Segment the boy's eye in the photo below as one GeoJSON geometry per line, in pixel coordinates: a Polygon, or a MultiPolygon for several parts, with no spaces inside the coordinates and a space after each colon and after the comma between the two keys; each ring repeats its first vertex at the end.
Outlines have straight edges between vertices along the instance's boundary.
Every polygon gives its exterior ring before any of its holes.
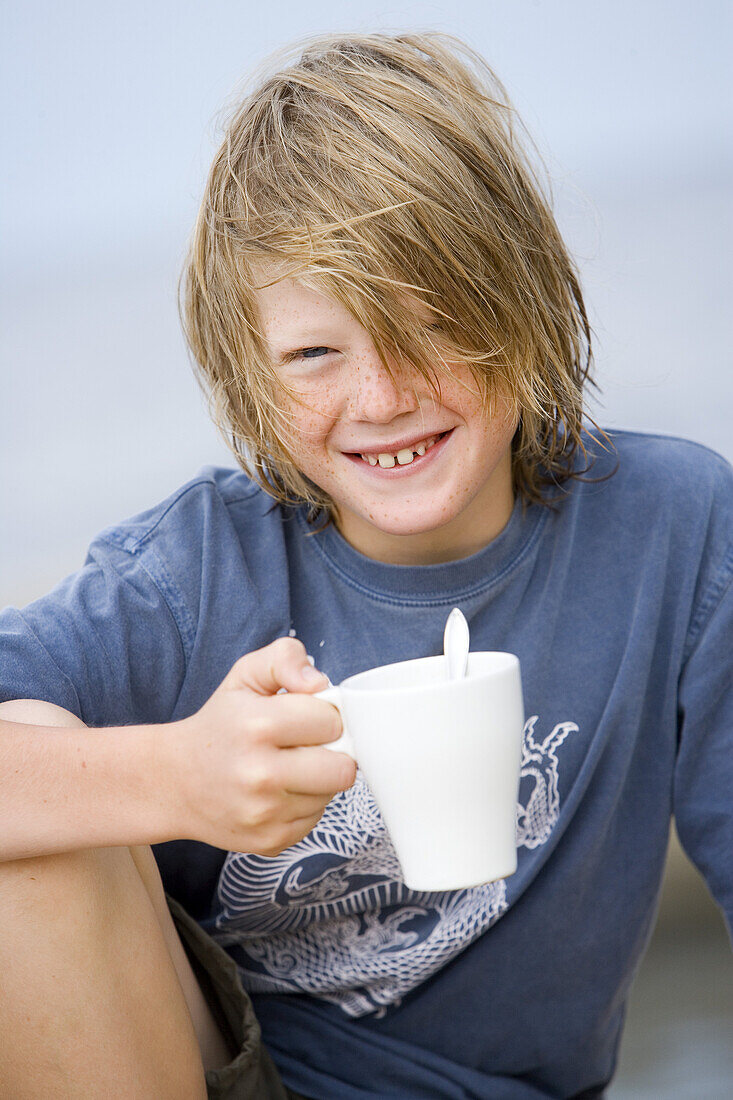
{"type": "Polygon", "coordinates": [[[326,347],[313,347],[302,349],[298,354],[305,358],[319,358],[328,353],[330,349],[326,347]]]}
{"type": "Polygon", "coordinates": [[[323,346],[318,346],[299,349],[288,354],[284,358],[284,362],[293,362],[302,359],[316,359],[321,358],[328,354],[333,349],[323,346]]]}

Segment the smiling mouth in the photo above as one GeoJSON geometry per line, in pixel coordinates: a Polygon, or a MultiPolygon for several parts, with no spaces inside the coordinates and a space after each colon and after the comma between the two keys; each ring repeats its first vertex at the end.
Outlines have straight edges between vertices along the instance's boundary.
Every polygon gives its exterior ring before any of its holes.
{"type": "Polygon", "coordinates": [[[378,466],[382,469],[391,469],[397,466],[409,466],[426,455],[433,447],[451,433],[446,431],[428,437],[396,452],[381,452],[376,454],[352,452],[349,457],[355,460],[359,460],[372,467],[378,466]]]}

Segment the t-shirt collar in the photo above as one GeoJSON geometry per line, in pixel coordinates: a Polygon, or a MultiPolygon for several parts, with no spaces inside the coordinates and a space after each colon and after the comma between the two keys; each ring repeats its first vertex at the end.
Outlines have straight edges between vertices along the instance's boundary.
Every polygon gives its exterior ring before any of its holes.
{"type": "MultiPolygon", "coordinates": [[[[306,541],[345,582],[381,598],[400,602],[445,604],[469,597],[497,583],[524,558],[538,538],[548,514],[548,508],[535,504],[523,506],[517,497],[509,521],[497,537],[474,555],[455,561],[430,565],[395,565],[374,560],[361,553],[348,543],[333,524],[309,537],[306,541]]],[[[302,508],[297,511],[298,521],[306,531],[311,531],[302,508]]]]}

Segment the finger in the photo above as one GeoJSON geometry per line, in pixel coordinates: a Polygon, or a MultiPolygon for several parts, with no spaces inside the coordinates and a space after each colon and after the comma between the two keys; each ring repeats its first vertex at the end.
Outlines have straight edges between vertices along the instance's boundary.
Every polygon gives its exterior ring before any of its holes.
{"type": "Polygon", "coordinates": [[[307,818],[320,817],[331,799],[331,795],[324,795],[296,794],[288,792],[286,823],[291,824],[307,818]]]}
{"type": "Polygon", "coordinates": [[[323,810],[314,814],[306,816],[288,823],[288,825],[284,828],[281,836],[282,850],[292,847],[315,829],[322,816],[323,810]]]}
{"type": "Polygon", "coordinates": [[[340,714],[336,707],[322,699],[317,699],[298,693],[291,693],[276,696],[267,702],[268,714],[268,726],[266,737],[267,743],[280,748],[319,745],[336,740],[342,733],[342,722],[340,714]]]}
{"type": "Polygon", "coordinates": [[[312,666],[302,642],[295,638],[288,637],[279,639],[267,646],[247,654],[237,661],[226,678],[225,683],[230,687],[245,687],[258,694],[272,695],[283,689],[295,692],[310,692],[324,689],[328,684],[328,678],[312,666]]]}
{"type": "Polygon", "coordinates": [[[301,747],[282,750],[278,755],[277,770],[278,782],[287,792],[298,795],[313,795],[330,799],[336,794],[351,787],[356,777],[356,765],[350,757],[343,753],[333,752],[317,747],[301,747]]]}

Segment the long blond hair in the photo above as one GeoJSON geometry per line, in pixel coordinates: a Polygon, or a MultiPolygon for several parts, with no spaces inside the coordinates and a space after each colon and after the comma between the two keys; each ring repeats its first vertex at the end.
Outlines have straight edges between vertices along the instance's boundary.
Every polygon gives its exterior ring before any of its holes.
{"type": "Polygon", "coordinates": [[[469,364],[489,410],[497,386],[509,397],[519,425],[512,444],[513,487],[526,501],[547,502],[542,486],[580,476],[575,456],[582,444],[583,392],[592,364],[590,329],[575,268],[517,132],[518,121],[501,83],[478,53],[452,35],[428,33],[321,35],[295,45],[300,56],[263,77],[233,108],[209,175],[179,287],[181,320],[213,418],[241,467],[278,500],[310,502],[312,515],[331,512],[329,497],[301,474],[288,448],[282,389],[259,328],[254,267],[264,261],[342,304],[369,332],[385,367],[394,355],[413,366],[436,387],[449,358],[469,364]],[[416,300],[430,314],[431,326],[415,310],[416,300]]]}

